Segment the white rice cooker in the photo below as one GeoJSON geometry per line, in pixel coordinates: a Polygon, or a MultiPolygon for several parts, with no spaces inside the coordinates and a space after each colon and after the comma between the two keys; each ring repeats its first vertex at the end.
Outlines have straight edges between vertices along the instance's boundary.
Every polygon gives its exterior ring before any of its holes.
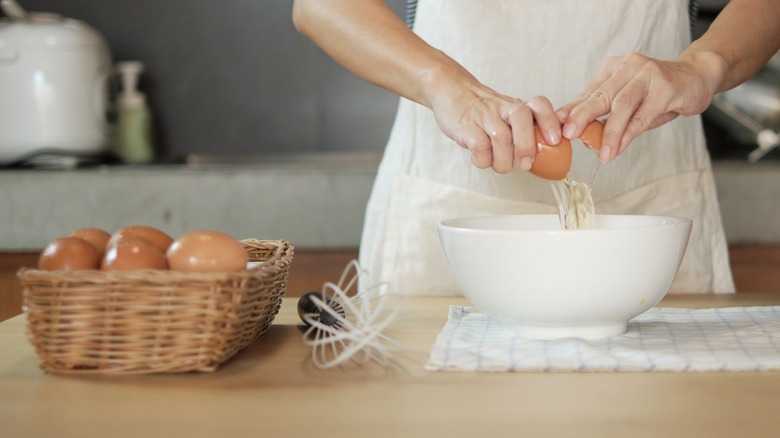
{"type": "Polygon", "coordinates": [[[108,109],[108,83],[111,72],[111,58],[107,43],[97,31],[85,23],[50,13],[27,13],[13,0],[1,0],[0,5],[8,18],[0,19],[0,162],[5,162],[42,151],[55,151],[66,154],[98,154],[108,149],[109,138],[108,109]]]}

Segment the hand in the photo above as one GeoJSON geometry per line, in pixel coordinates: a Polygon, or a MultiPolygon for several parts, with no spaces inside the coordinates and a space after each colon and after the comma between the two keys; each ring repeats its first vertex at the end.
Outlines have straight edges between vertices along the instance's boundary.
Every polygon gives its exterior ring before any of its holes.
{"type": "Polygon", "coordinates": [[[715,72],[706,71],[705,63],[696,62],[695,56],[681,57],[673,61],[663,61],[635,53],[620,57],[611,57],[606,60],[590,84],[586,86],[581,96],[556,111],[563,128],[563,135],[570,139],[578,138],[587,124],[598,117],[609,114],[605,126],[599,158],[602,162],[609,162],[624,151],[635,138],[646,131],[660,126],[682,115],[700,114],[708,107],[718,87],[715,72]]]}
{"type": "Polygon", "coordinates": [[[549,100],[540,96],[524,101],[502,95],[474,81],[469,81],[468,85],[448,86],[438,82],[435,91],[428,93],[430,105],[440,129],[460,146],[471,151],[473,164],[480,169],[492,168],[496,173],[509,173],[515,165],[524,170],[531,169],[536,152],[536,142],[534,132],[534,122],[539,126],[549,144],[559,144],[561,137],[561,126],[549,100]]]}
{"type": "Polygon", "coordinates": [[[516,166],[526,170],[531,168],[536,152],[534,122],[539,126],[548,144],[559,144],[561,137],[561,126],[548,99],[541,97],[534,98],[527,102],[502,95],[484,86],[461,65],[442,51],[431,46],[408,28],[383,0],[295,0],[293,11],[294,24],[299,31],[313,40],[338,62],[360,77],[401,96],[431,109],[441,130],[462,147],[471,151],[473,163],[480,168],[492,167],[498,173],[508,173],[516,166]]]}

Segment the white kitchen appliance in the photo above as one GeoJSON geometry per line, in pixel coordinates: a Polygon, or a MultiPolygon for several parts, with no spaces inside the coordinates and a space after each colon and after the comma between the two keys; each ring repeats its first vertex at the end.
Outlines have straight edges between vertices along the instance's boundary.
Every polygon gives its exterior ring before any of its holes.
{"type": "Polygon", "coordinates": [[[43,151],[75,155],[101,154],[109,147],[108,99],[108,83],[111,72],[111,57],[108,45],[100,33],[85,23],[50,13],[27,13],[13,0],[1,0],[0,5],[8,18],[0,19],[0,162],[6,162],[43,151]]]}

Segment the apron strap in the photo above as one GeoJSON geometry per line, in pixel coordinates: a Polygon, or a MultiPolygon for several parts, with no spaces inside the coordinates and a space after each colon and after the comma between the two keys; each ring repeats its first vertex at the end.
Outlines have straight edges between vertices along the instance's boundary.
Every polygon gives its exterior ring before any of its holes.
{"type": "Polygon", "coordinates": [[[415,19],[418,0],[406,0],[406,17],[405,22],[407,26],[411,29],[413,27],[415,19]]]}

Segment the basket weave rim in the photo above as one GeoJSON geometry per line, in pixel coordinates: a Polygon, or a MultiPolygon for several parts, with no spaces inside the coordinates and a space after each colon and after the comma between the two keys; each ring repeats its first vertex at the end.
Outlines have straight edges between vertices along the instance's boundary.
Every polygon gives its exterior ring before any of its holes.
{"type": "Polygon", "coordinates": [[[292,244],[285,240],[261,240],[253,238],[238,240],[248,250],[261,248],[265,246],[276,246],[274,254],[261,261],[251,261],[252,265],[246,269],[233,272],[185,272],[170,270],[144,269],[124,271],[105,271],[98,269],[76,270],[69,271],[61,270],[42,270],[34,268],[20,268],[17,272],[17,277],[26,281],[49,281],[56,280],[66,282],[71,281],[82,282],[86,280],[101,282],[130,281],[161,282],[167,283],[173,281],[230,281],[250,279],[261,279],[275,274],[289,264],[294,248],[292,244]]]}

